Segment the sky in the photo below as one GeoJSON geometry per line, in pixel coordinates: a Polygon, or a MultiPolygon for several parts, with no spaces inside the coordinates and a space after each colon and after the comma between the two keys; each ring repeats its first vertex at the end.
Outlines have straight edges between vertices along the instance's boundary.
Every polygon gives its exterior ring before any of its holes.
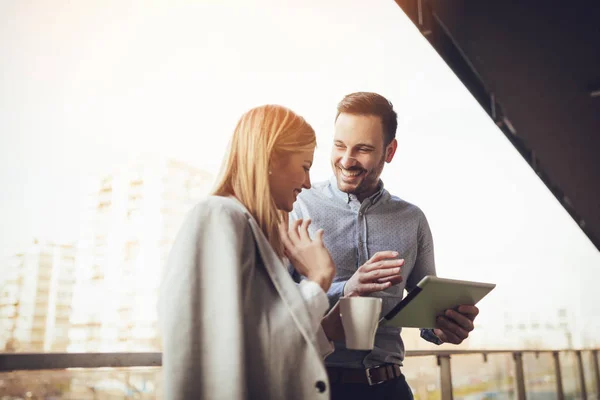
{"type": "Polygon", "coordinates": [[[264,103],[282,103],[305,117],[317,131],[318,143],[312,175],[313,181],[327,179],[336,103],[346,94],[356,91],[375,91],[391,99],[399,115],[398,150],[393,161],[386,166],[382,177],[389,192],[420,206],[428,217],[434,236],[438,276],[497,283],[497,287],[480,305],[481,342],[502,340],[503,316],[506,312],[524,319],[553,320],[558,308],[568,308],[578,337],[600,325],[600,305],[591,299],[600,276],[600,254],[397,5],[389,0],[345,0],[286,2],[268,0],[240,1],[75,1],[57,0],[50,2],[0,1],[0,183],[3,192],[0,202],[0,253],[3,257],[23,250],[35,238],[63,241],[76,241],[87,180],[90,176],[107,174],[138,154],[158,154],[177,159],[216,174],[236,121],[245,110],[264,103]]]}

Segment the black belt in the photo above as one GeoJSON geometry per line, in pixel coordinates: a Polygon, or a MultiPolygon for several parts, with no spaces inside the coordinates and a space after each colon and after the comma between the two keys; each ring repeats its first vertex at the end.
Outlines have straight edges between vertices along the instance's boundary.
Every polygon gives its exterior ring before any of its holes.
{"type": "Polygon", "coordinates": [[[367,384],[371,386],[383,383],[390,380],[399,378],[402,374],[399,365],[395,364],[385,364],[364,369],[358,369],[339,367],[327,367],[327,371],[329,378],[331,384],[343,383],[367,384]]]}

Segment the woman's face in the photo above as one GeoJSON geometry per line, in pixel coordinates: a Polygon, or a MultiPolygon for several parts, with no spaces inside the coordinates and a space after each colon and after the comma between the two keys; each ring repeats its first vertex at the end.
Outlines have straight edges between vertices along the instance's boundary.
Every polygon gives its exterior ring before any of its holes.
{"type": "Polygon", "coordinates": [[[314,149],[309,151],[295,152],[282,155],[274,155],[272,159],[269,177],[271,192],[274,202],[279,210],[287,212],[291,212],[297,196],[303,188],[307,189],[311,187],[309,172],[313,162],[314,149]]]}

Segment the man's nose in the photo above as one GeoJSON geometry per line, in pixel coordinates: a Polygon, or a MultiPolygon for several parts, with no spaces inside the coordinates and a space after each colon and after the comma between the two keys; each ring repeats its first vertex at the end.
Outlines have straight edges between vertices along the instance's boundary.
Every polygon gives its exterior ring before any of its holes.
{"type": "Polygon", "coordinates": [[[348,169],[354,167],[357,163],[356,159],[353,156],[348,150],[343,156],[340,162],[340,163],[344,168],[348,169]]]}

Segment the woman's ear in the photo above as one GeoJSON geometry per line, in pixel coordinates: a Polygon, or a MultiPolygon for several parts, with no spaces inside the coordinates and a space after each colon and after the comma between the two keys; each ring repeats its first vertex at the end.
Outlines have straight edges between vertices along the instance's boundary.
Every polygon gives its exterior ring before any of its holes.
{"type": "Polygon", "coordinates": [[[278,169],[281,165],[281,156],[276,153],[273,153],[270,159],[268,169],[269,175],[271,175],[273,171],[278,169]]]}

